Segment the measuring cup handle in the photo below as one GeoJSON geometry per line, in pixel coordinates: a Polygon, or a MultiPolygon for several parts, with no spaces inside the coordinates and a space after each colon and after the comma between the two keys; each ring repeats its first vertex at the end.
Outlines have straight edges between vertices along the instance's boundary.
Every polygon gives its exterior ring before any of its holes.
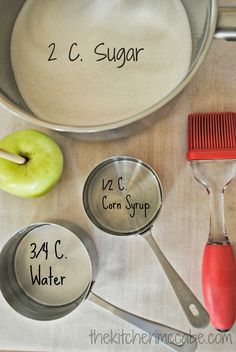
{"type": "Polygon", "coordinates": [[[175,270],[171,265],[164,255],[153,237],[150,231],[143,235],[147,242],[150,246],[156,255],[171,284],[180,303],[188,319],[192,326],[198,328],[207,326],[209,323],[209,316],[206,310],[186,284],[184,282],[175,270]]]}
{"type": "Polygon", "coordinates": [[[138,316],[121,309],[115,306],[101,298],[92,292],[91,291],[87,299],[91,302],[99,306],[109,312],[128,322],[138,328],[144,331],[148,334],[147,338],[155,340],[165,345],[173,351],[180,352],[194,352],[197,348],[197,343],[196,339],[192,336],[188,334],[170,327],[161,324],[138,316]]]}

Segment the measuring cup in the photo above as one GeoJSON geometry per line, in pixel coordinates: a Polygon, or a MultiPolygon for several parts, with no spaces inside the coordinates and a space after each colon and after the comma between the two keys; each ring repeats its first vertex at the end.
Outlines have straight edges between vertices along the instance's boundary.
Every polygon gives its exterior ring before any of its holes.
{"type": "Polygon", "coordinates": [[[93,267],[97,264],[94,257],[94,251],[91,247],[91,243],[85,233],[77,229],[75,234],[75,228],[67,228],[58,224],[46,223],[37,223],[26,227],[18,231],[5,245],[0,256],[0,285],[3,296],[14,309],[23,315],[33,319],[42,320],[51,320],[65,316],[77,307],[82,301],[86,299],[135,326],[150,334],[174,351],[193,352],[197,347],[196,339],[186,333],[144,318],[134,315],[115,306],[98,296],[92,291],[93,281],[93,267]]]}
{"type": "Polygon", "coordinates": [[[168,261],[157,244],[152,235],[151,230],[152,224],[159,214],[162,204],[162,187],[159,178],[152,168],[142,161],[132,157],[122,156],[107,159],[94,168],[88,177],[85,184],[83,192],[83,200],[85,211],[92,222],[100,229],[109,234],[122,236],[129,235],[142,235],[154,252],[163,268],[190,323],[195,327],[206,327],[209,323],[209,318],[208,314],[202,305],[181,278],[168,261]]]}

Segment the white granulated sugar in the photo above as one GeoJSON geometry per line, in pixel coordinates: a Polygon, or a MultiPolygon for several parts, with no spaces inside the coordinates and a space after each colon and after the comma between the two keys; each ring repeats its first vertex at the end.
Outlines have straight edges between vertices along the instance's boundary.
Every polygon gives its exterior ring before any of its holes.
{"type": "Polygon", "coordinates": [[[33,113],[42,119],[56,123],[78,126],[94,126],[121,120],[144,110],[159,101],[174,89],[187,74],[190,64],[192,48],[190,26],[186,12],[180,0],[95,0],[91,1],[83,0],[27,0],[16,21],[12,35],[11,48],[11,57],[12,65],[18,87],[23,98],[33,113]],[[99,43],[105,43],[96,50],[105,54],[108,47],[113,54],[113,49],[145,48],[139,52],[137,61],[127,61],[121,68],[122,58],[116,62],[107,60],[95,61],[102,58],[93,51],[99,43]],[[79,44],[73,47],[72,54],[73,59],[80,52],[80,58],[72,62],[68,57],[70,48],[73,43],[79,44]],[[53,56],[58,58],[53,61],[47,61],[53,48],[48,46],[54,42],[56,46],[53,56]]]}

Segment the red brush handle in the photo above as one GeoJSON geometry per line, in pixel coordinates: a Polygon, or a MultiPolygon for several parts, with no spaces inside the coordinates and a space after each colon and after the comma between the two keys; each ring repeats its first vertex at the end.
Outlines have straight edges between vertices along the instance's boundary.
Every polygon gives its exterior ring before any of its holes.
{"type": "Polygon", "coordinates": [[[206,308],[210,316],[212,325],[218,330],[228,330],[234,325],[236,314],[236,265],[234,252],[232,247],[230,244],[222,245],[207,244],[204,251],[202,273],[202,282],[203,292],[206,308]]]}

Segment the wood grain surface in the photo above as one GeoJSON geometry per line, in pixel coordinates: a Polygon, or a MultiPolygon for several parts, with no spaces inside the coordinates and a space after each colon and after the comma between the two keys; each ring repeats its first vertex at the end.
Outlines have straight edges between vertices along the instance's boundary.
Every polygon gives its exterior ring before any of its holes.
{"type": "MultiPolygon", "coordinates": [[[[209,220],[207,193],[192,177],[190,167],[186,159],[186,138],[187,116],[190,111],[236,111],[236,43],[224,42],[215,40],[207,57],[197,74],[181,95],[175,104],[171,104],[169,113],[160,120],[152,127],[132,137],[117,141],[91,143],[78,141],[46,130],[61,146],[65,157],[65,170],[60,183],[47,195],[39,199],[29,200],[21,199],[0,191],[0,218],[1,228],[0,243],[1,247],[17,229],[34,222],[60,220],[66,220],[75,223],[85,230],[94,241],[99,255],[99,269],[93,291],[114,304],[134,313],[193,334],[198,334],[199,342],[198,350],[202,352],[235,351],[236,337],[236,325],[231,331],[229,340],[223,343],[220,337],[212,327],[198,330],[191,328],[161,267],[143,239],[139,237],[113,237],[97,229],[88,219],[83,209],[81,194],[86,177],[93,167],[105,158],[118,155],[128,155],[140,158],[152,166],[160,177],[164,190],[164,202],[162,211],[153,228],[154,235],[163,251],[184,280],[201,300],[201,261],[203,248],[208,236],[209,220]]],[[[66,317],[54,322],[42,322],[32,321],[17,314],[0,295],[0,348],[4,351],[8,350],[37,351],[125,351],[129,352],[136,351],[167,351],[162,345],[136,343],[132,344],[92,344],[89,335],[94,328],[97,332],[106,333],[113,329],[114,333],[123,331],[132,332],[132,326],[86,302],[66,317]]],[[[225,209],[228,233],[232,242],[236,244],[236,181],[227,189],[225,209]]],[[[35,126],[30,125],[15,117],[10,113],[0,108],[0,137],[18,129],[35,126]]],[[[136,333],[141,331],[134,329],[136,333]]]]}

